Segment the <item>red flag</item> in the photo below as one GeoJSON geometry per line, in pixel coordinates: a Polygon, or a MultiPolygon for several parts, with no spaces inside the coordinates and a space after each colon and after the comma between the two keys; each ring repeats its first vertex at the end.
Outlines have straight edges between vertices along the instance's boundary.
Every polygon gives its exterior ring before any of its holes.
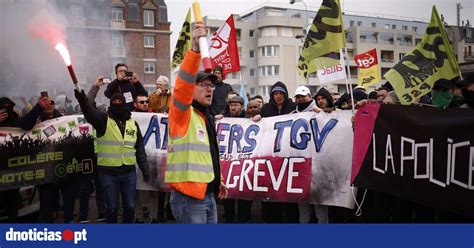
{"type": "Polygon", "coordinates": [[[231,15],[221,27],[214,33],[213,33],[211,38],[209,52],[211,59],[213,68],[219,65],[223,68],[223,76],[228,73],[240,71],[240,65],[237,42],[236,39],[236,33],[233,16],[231,15]]]}
{"type": "Polygon", "coordinates": [[[5,133],[0,133],[0,137],[7,137],[7,134],[5,133]]]}

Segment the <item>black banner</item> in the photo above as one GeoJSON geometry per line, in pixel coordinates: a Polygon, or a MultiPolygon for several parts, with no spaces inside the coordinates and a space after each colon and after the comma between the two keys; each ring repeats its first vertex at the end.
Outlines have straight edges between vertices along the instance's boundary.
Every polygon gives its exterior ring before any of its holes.
{"type": "Polygon", "coordinates": [[[359,110],[356,116],[356,126],[354,144],[353,177],[355,176],[354,184],[358,187],[367,188],[379,192],[383,192],[430,207],[457,213],[467,216],[474,216],[474,111],[461,109],[445,110],[436,108],[393,105],[382,105],[381,107],[367,106],[359,110]],[[362,130],[369,127],[374,126],[373,131],[362,130]],[[374,125],[369,121],[376,121],[374,125]]]}
{"type": "Polygon", "coordinates": [[[18,128],[0,128],[0,134],[1,138],[0,145],[0,190],[22,187],[41,184],[68,179],[68,177],[78,174],[88,174],[93,172],[96,161],[93,142],[92,129],[88,124],[80,123],[81,120],[76,116],[68,116],[49,121],[38,125],[30,132],[25,131],[18,128]]]}

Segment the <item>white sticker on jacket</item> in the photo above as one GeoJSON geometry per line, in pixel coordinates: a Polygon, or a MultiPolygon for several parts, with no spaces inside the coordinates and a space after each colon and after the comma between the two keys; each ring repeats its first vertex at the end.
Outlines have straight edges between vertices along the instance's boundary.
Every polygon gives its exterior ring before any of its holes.
{"type": "Polygon", "coordinates": [[[124,99],[125,97],[126,103],[134,102],[133,101],[133,97],[131,92],[125,92],[124,94],[123,92],[124,99]]]}
{"type": "Polygon", "coordinates": [[[204,143],[205,141],[206,135],[204,130],[203,127],[199,126],[197,128],[197,136],[199,141],[204,143]]]}

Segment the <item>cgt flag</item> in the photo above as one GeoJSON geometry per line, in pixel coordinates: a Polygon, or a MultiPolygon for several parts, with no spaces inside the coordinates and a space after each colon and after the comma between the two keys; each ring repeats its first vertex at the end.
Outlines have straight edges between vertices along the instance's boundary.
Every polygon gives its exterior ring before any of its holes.
{"type": "Polygon", "coordinates": [[[443,23],[441,22],[435,6],[433,6],[431,20],[426,32],[421,41],[415,48],[405,55],[403,59],[384,75],[384,76],[393,86],[402,104],[409,105],[422,96],[430,92],[433,85],[438,79],[446,79],[450,80],[459,75],[459,67],[451,45],[447,37],[443,23]]]}
{"type": "Polygon", "coordinates": [[[221,27],[215,32],[212,35],[210,43],[209,52],[213,68],[217,66],[221,66],[223,70],[222,74],[225,75],[228,73],[240,71],[240,65],[237,42],[236,41],[236,31],[235,29],[233,15],[231,15],[221,27]]]}
{"type": "Polygon", "coordinates": [[[358,85],[366,88],[380,81],[381,80],[380,75],[380,71],[378,66],[377,53],[375,48],[371,50],[364,53],[355,55],[354,60],[359,70],[358,85]]]}
{"type": "Polygon", "coordinates": [[[307,79],[307,73],[313,73],[324,67],[332,67],[339,64],[339,50],[345,47],[346,43],[339,0],[323,0],[322,4],[315,17],[306,37],[303,48],[300,54],[299,60],[297,65],[297,69],[300,75],[307,79]]]}
{"type": "Polygon", "coordinates": [[[171,68],[174,69],[180,65],[183,60],[186,53],[189,49],[191,49],[192,44],[191,41],[192,37],[191,32],[191,9],[189,8],[184,22],[182,28],[180,32],[180,35],[176,44],[175,50],[172,57],[171,68]]]}

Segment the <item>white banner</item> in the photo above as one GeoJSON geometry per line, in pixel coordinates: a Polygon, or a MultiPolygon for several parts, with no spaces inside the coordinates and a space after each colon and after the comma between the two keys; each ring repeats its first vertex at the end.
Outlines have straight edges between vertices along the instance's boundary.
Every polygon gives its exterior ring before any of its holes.
{"type": "Polygon", "coordinates": [[[339,80],[342,80],[347,78],[346,73],[344,59],[342,52],[340,52],[340,64],[337,65],[333,67],[324,68],[320,70],[317,71],[317,75],[321,84],[325,84],[339,80]]]}
{"type": "Polygon", "coordinates": [[[229,195],[234,198],[295,202],[307,202],[353,208],[354,204],[350,186],[352,155],[353,133],[350,119],[352,115],[350,111],[336,111],[331,113],[303,113],[267,118],[257,122],[241,118],[225,118],[217,123],[217,133],[222,164],[222,173],[229,188],[229,195]]]}
{"type": "MultiPolygon", "coordinates": [[[[350,119],[352,115],[350,111],[335,111],[331,113],[303,113],[267,118],[263,118],[259,123],[243,118],[224,118],[217,122],[217,136],[221,159],[221,172],[228,187],[230,196],[234,198],[275,201],[302,202],[307,202],[353,208],[354,204],[350,184],[352,156],[353,133],[350,119]]],[[[141,172],[137,172],[138,180],[136,189],[145,190],[169,190],[169,186],[163,183],[166,154],[168,143],[167,133],[168,119],[165,114],[145,113],[133,113],[133,118],[139,123],[140,129],[145,141],[145,145],[151,172],[151,181],[147,184],[143,183],[141,172]]]]}

